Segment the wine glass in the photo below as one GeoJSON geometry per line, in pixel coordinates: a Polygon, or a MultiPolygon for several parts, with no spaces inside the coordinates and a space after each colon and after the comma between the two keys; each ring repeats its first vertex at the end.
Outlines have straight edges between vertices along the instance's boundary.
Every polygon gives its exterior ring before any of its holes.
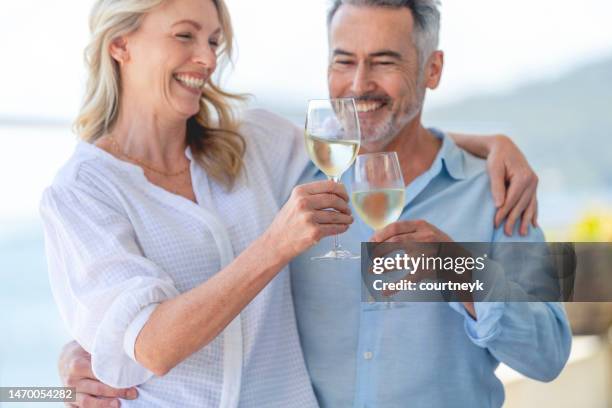
{"type": "MultiPolygon", "coordinates": [[[[359,150],[361,136],[358,116],[354,98],[341,98],[325,100],[309,100],[305,129],[305,138],[308,154],[315,165],[331,180],[338,182],[343,174],[354,162],[359,150]]],[[[339,246],[338,235],[334,235],[334,249],[321,256],[313,257],[312,260],[345,259],[358,259],[360,255],[355,255],[339,246]]]]}
{"type": "Polygon", "coordinates": [[[396,152],[382,152],[362,155],[357,156],[354,172],[351,197],[353,206],[362,220],[374,230],[379,230],[398,220],[404,208],[405,186],[399,161],[396,152]]]}

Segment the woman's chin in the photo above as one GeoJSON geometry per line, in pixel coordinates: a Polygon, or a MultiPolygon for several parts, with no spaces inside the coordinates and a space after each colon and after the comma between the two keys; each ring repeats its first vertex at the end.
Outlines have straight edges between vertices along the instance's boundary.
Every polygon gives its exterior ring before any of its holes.
{"type": "Polygon", "coordinates": [[[173,109],[172,109],[178,117],[179,117],[183,120],[187,120],[198,114],[200,112],[200,108],[199,101],[197,104],[191,103],[186,103],[182,103],[174,104],[173,109]]]}

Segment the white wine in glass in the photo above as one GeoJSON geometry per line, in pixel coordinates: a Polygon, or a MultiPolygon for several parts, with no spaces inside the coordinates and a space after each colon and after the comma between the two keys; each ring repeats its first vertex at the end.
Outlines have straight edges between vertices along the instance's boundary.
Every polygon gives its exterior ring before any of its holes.
{"type": "Polygon", "coordinates": [[[396,152],[380,152],[382,153],[365,154],[357,157],[354,173],[351,198],[354,208],[365,223],[375,230],[379,230],[398,220],[403,210],[405,201],[405,186],[398,158],[396,152]]]}
{"type": "Polygon", "coordinates": [[[311,134],[307,132],[305,137],[308,153],[311,159],[320,170],[330,178],[338,181],[341,176],[350,166],[354,161],[357,155],[360,146],[359,141],[351,140],[346,141],[342,140],[337,141],[319,137],[311,134]]]}
{"type": "MultiPolygon", "coordinates": [[[[305,130],[305,140],[308,153],[314,164],[331,180],[338,182],[343,174],[354,162],[359,150],[361,137],[358,115],[354,99],[350,98],[339,98],[341,99],[318,100],[309,101],[305,130]]],[[[358,259],[359,255],[354,254],[342,248],[338,241],[339,237],[335,236],[333,249],[323,255],[311,258],[315,260],[358,259]]]]}

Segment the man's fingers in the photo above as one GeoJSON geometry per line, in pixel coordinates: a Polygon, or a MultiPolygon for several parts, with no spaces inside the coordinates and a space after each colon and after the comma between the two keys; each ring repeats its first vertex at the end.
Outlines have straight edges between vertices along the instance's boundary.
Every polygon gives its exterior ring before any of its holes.
{"type": "Polygon", "coordinates": [[[400,221],[393,223],[378,231],[371,237],[371,242],[384,242],[388,240],[392,237],[396,235],[407,234],[415,232],[424,224],[424,221],[400,221]]]}
{"type": "Polygon", "coordinates": [[[132,399],[137,398],[137,391],[135,388],[123,389],[119,389],[113,388],[99,381],[88,379],[83,379],[78,382],[77,387],[77,391],[97,397],[117,398],[132,399]]]}
{"type": "Polygon", "coordinates": [[[115,399],[97,398],[87,394],[83,393],[77,393],[76,398],[76,405],[81,408],[119,408],[121,405],[119,400],[115,399]]]}
{"type": "Polygon", "coordinates": [[[504,204],[506,192],[506,180],[505,167],[503,163],[490,162],[492,163],[489,166],[489,171],[491,188],[494,201],[496,208],[500,208],[504,204]]]}
{"type": "Polygon", "coordinates": [[[522,216],[520,231],[521,236],[525,236],[528,234],[529,226],[530,224],[535,226],[536,222],[535,223],[535,218],[537,210],[537,200],[535,194],[531,199],[529,204],[522,216]]]}
{"type": "Polygon", "coordinates": [[[376,245],[372,246],[372,252],[368,255],[372,258],[385,257],[393,253],[399,252],[404,250],[404,245],[396,244],[388,244],[384,245],[376,245]]]}
{"type": "Polygon", "coordinates": [[[520,216],[525,210],[528,206],[530,202],[532,195],[530,192],[526,192],[523,195],[511,211],[506,222],[504,229],[504,233],[508,236],[512,236],[514,229],[514,227],[520,216]]]}

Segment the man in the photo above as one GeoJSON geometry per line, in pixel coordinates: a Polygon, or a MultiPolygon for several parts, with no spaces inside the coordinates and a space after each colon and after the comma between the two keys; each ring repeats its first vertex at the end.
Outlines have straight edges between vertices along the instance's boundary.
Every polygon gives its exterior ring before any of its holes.
{"type": "MultiPolygon", "coordinates": [[[[301,342],[314,389],[322,407],[500,407],[504,400],[503,385],[493,374],[500,361],[536,380],[550,381],[560,373],[569,355],[571,335],[562,306],[554,303],[361,303],[360,262],[326,263],[313,261],[309,258],[331,244],[324,242],[294,260],[291,265],[293,293],[301,342]]],[[[361,241],[386,242],[505,242],[510,240],[494,222],[495,204],[488,188],[489,181],[484,162],[459,149],[448,136],[422,126],[421,115],[426,89],[436,89],[440,81],[444,54],[437,50],[440,15],[435,0],[336,0],[329,14],[330,62],[328,76],[331,97],[356,97],[362,128],[362,152],[397,151],[406,184],[406,202],[400,221],[374,233],[359,219],[341,237],[343,247],[352,252],[359,251],[361,241]]],[[[526,237],[511,239],[520,242],[542,242],[544,237],[538,228],[530,228],[526,237]]],[[[351,173],[346,172],[344,182],[350,192],[351,173]]],[[[320,173],[312,172],[304,178],[320,177],[320,173]]]]}
{"type": "MultiPolygon", "coordinates": [[[[457,384],[444,384],[451,395],[485,391],[484,400],[497,402],[490,390],[499,385],[490,370],[496,359],[470,344],[463,327],[464,312],[444,304],[429,306],[399,304],[382,307],[378,305],[360,305],[359,267],[349,263],[312,263],[307,253],[292,264],[298,321],[307,363],[321,404],[330,407],[359,406],[436,406],[439,378],[457,378],[457,384]],[[476,366],[479,377],[460,372],[466,369],[466,364],[448,364],[446,359],[464,353],[476,366]],[[436,351],[425,346],[432,338],[456,338],[457,347],[436,351]],[[370,347],[373,340],[387,352],[387,360],[370,347]],[[394,360],[393,367],[401,365],[402,373],[390,371],[388,376],[381,376],[394,360]],[[430,321],[429,332],[423,333],[416,330],[425,321],[430,321]],[[446,371],[439,377],[431,375],[437,368],[446,371]],[[415,357],[422,358],[415,367],[415,357]],[[360,359],[370,366],[363,366],[360,359]]],[[[425,89],[437,87],[442,67],[442,53],[428,53],[415,34],[419,31],[409,6],[383,7],[335,3],[330,16],[330,59],[329,82],[331,97],[350,96],[358,98],[363,135],[364,151],[397,150],[402,161],[409,202],[401,219],[413,219],[417,212],[411,208],[417,195],[428,192],[427,183],[421,182],[424,173],[434,176],[432,169],[442,165],[434,160],[441,148],[455,159],[463,154],[445,137],[446,148],[419,123],[425,89]]],[[[498,170],[507,167],[505,177],[511,183],[507,198],[503,200],[503,176],[496,177],[494,192],[501,201],[496,208],[490,196],[486,174],[477,180],[474,200],[482,200],[485,194],[490,205],[482,229],[499,232],[493,224],[507,217],[508,234],[512,232],[512,225],[522,216],[521,231],[526,233],[535,213],[535,183],[520,183],[531,176],[520,159],[517,166],[505,166],[504,160],[518,154],[513,149],[501,160],[495,161],[498,170]]],[[[65,350],[60,361],[60,369],[67,384],[77,387],[81,399],[80,406],[110,406],[115,397],[136,397],[127,390],[113,390],[96,381],[84,351],[73,342],[65,350]]],[[[370,240],[372,231],[357,223],[342,238],[343,244],[358,252],[358,242],[370,240]]],[[[412,225],[399,222],[395,228],[386,230],[375,238],[385,240],[391,232],[412,234],[412,225]]],[[[458,137],[464,146],[478,152],[482,142],[458,137]]],[[[434,221],[449,215],[433,209],[421,217],[434,221]]],[[[467,179],[459,165],[449,169],[459,179],[467,179]]],[[[455,239],[471,236],[467,230],[461,237],[452,229],[445,232],[455,239]]],[[[308,169],[303,181],[323,176],[308,169]]],[[[405,4],[434,7],[429,0],[405,4]]],[[[325,240],[311,251],[318,252],[330,245],[325,240]]],[[[435,229],[419,224],[427,232],[435,229]]],[[[504,139],[501,143],[505,150],[508,142],[504,139]]],[[[475,313],[487,314],[476,307],[475,313]]]]}

